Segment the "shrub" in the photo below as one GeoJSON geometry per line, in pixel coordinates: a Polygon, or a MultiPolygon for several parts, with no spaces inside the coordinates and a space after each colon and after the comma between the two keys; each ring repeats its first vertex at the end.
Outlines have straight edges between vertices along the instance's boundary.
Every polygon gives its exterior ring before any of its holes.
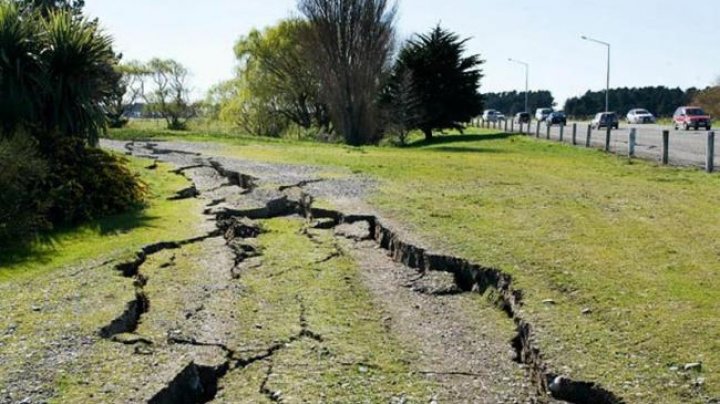
{"type": "Polygon", "coordinates": [[[49,162],[51,173],[46,181],[46,185],[51,203],[49,210],[49,219],[54,223],[72,224],[101,217],[106,215],[118,213],[142,206],[146,192],[146,185],[126,167],[126,160],[119,156],[94,148],[85,147],[82,141],[70,138],[64,138],[56,146],[56,154],[49,162]]]}
{"type": "Polygon", "coordinates": [[[48,170],[46,162],[39,158],[35,143],[27,136],[17,135],[7,139],[0,139],[0,195],[0,246],[5,246],[27,240],[39,230],[49,228],[49,223],[46,219],[45,213],[48,207],[45,194],[42,189],[41,184],[47,178],[48,170]]]}

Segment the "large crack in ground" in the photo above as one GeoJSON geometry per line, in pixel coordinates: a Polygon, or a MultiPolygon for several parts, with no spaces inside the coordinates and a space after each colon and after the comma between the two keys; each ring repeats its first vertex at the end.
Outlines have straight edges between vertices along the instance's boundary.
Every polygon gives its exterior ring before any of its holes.
{"type": "MultiPolygon", "coordinates": [[[[288,186],[279,187],[280,195],[266,200],[264,206],[240,209],[224,206],[221,199],[212,200],[205,213],[214,216],[218,230],[206,236],[180,242],[161,242],[143,248],[132,261],[118,265],[117,269],[125,276],[134,278],[137,291],[135,300],[129,303],[125,312],[101,331],[101,336],[111,336],[119,332],[133,332],[144,311],[149,308],[150,302],[141,289],[147,281],[139,270],[147,256],[166,249],[175,249],[211,237],[224,236],[228,246],[236,256],[235,265],[231,270],[234,280],[239,277],[237,268],[249,259],[258,256],[259,252],[244,240],[258,236],[260,230],[252,221],[299,215],[319,228],[336,229],[342,226],[361,224],[366,227],[367,236],[338,231],[338,236],[360,241],[368,239],[387,252],[391,259],[423,275],[433,272],[450,273],[454,280],[454,287],[442,290],[431,290],[421,287],[413,289],[417,292],[437,296],[471,292],[484,294],[492,289],[496,304],[515,325],[517,332],[511,343],[518,362],[527,366],[529,377],[540,396],[551,394],[555,399],[576,403],[622,403],[623,399],[596,383],[572,380],[549,369],[536,342],[533,326],[522,316],[523,292],[514,287],[512,276],[500,270],[476,264],[462,258],[435,253],[407,241],[378,217],[371,215],[351,215],[335,210],[312,207],[313,197],[301,191],[299,198],[289,195],[286,191],[300,189],[317,181],[307,180],[288,186]]],[[[175,338],[170,343],[220,347],[226,354],[226,362],[219,366],[209,367],[190,364],[179,373],[171,383],[153,397],[152,403],[180,402],[203,403],[212,400],[216,395],[219,381],[230,373],[244,369],[257,362],[269,361],[267,374],[258,390],[270,400],[280,402],[283,398],[269,387],[269,379],[273,369],[272,357],[278,352],[305,337],[322,344],[323,338],[309,329],[306,318],[303,300],[298,296],[301,314],[299,319],[300,331],[289,338],[275,343],[249,357],[239,358],[238,353],[221,344],[204,343],[189,339],[175,338]]],[[[210,166],[232,186],[241,187],[248,195],[255,190],[257,181],[255,177],[227,169],[220,162],[205,158],[201,163],[180,168],[175,172],[184,175],[187,170],[210,166]]],[[[173,150],[159,149],[157,145],[147,144],[148,154],[158,156],[172,154],[173,150]]],[[[340,255],[332,252],[325,260],[331,260],[340,255]]],[[[182,151],[177,154],[200,156],[199,154],[182,151]]]]}

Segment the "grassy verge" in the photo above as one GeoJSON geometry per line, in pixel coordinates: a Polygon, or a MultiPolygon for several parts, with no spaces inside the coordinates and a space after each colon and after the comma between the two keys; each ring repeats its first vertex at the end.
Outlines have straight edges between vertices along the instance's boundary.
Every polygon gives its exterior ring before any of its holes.
{"type": "Polygon", "coordinates": [[[0,282],[16,280],[66,266],[79,264],[84,261],[102,261],[120,254],[133,252],[142,245],[162,239],[180,239],[193,231],[192,226],[187,225],[197,218],[188,217],[187,213],[196,201],[192,200],[171,202],[166,199],[187,185],[187,180],[169,172],[170,166],[162,165],[155,171],[147,170],[148,160],[130,158],[129,163],[132,170],[140,174],[142,180],[148,184],[150,192],[147,208],[97,220],[78,227],[58,229],[27,247],[1,252],[0,257],[0,282]]]}
{"type": "MultiPolygon", "coordinates": [[[[338,166],[377,177],[382,185],[371,201],[385,213],[405,223],[440,247],[513,274],[527,297],[527,315],[539,327],[540,343],[554,368],[580,379],[599,381],[632,401],[690,402],[720,396],[720,261],[720,241],[716,236],[720,230],[720,179],[694,170],[658,167],[650,162],[634,161],[559,144],[483,132],[465,136],[448,136],[402,149],[373,147],[357,148],[296,142],[272,142],[223,136],[203,136],[207,139],[240,146],[223,148],[228,155],[257,160],[338,166]],[[682,371],[684,364],[702,362],[701,370],[682,371]],[[542,303],[551,298],[556,304],[542,303]]],[[[196,134],[189,139],[204,138],[196,134]]]]}

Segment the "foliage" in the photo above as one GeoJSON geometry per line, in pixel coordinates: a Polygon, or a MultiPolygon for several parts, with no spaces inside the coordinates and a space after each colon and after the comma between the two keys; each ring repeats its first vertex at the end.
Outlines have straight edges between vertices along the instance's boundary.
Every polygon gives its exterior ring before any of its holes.
{"type": "Polygon", "coordinates": [[[107,97],[105,106],[108,119],[108,123],[111,128],[120,128],[125,126],[129,121],[126,115],[128,108],[133,107],[144,95],[144,78],[148,73],[146,68],[137,61],[132,61],[126,64],[120,64],[116,66],[114,70],[116,78],[111,94],[107,97]]]}
{"type": "Polygon", "coordinates": [[[264,99],[265,103],[272,104],[271,113],[279,115],[286,120],[294,123],[303,128],[320,127],[329,132],[330,124],[326,106],[319,100],[320,84],[312,70],[312,62],[308,57],[307,41],[303,41],[308,35],[309,26],[307,22],[296,19],[282,20],[275,26],[268,28],[263,31],[254,30],[239,40],[235,46],[235,54],[240,63],[239,76],[245,75],[246,84],[249,95],[264,99]]]}
{"type": "Polygon", "coordinates": [[[146,191],[145,186],[125,165],[126,161],[122,158],[95,148],[88,148],[76,139],[64,138],[57,146],[56,155],[61,158],[49,158],[50,174],[46,180],[47,194],[50,201],[49,218],[54,223],[76,224],[83,221],[95,219],[112,214],[120,213],[128,209],[140,207],[145,197],[146,191]]]}
{"type": "MultiPolygon", "coordinates": [[[[610,109],[623,115],[635,108],[645,108],[656,116],[661,117],[672,116],[677,107],[690,104],[697,91],[694,87],[684,91],[679,88],[672,89],[662,86],[657,87],[625,88],[611,89],[609,93],[610,109]]],[[[605,91],[588,91],[582,96],[568,99],[565,104],[564,111],[569,115],[579,117],[591,116],[605,110],[605,91]]]]}
{"type": "Polygon", "coordinates": [[[47,228],[49,224],[46,220],[44,215],[47,209],[44,195],[40,186],[48,174],[47,164],[38,156],[37,147],[34,141],[27,136],[18,135],[5,139],[0,139],[0,195],[0,245],[7,245],[26,240],[39,230],[47,228]]]}
{"type": "Polygon", "coordinates": [[[483,100],[478,91],[480,81],[483,76],[479,67],[483,62],[478,55],[464,56],[466,40],[460,40],[456,34],[437,26],[430,33],[419,35],[407,42],[402,48],[395,66],[391,81],[397,88],[405,79],[405,75],[410,72],[413,84],[413,92],[419,101],[418,118],[413,127],[421,130],[429,140],[432,136],[432,130],[449,128],[462,130],[465,123],[482,112],[483,100]]]}
{"type": "Polygon", "coordinates": [[[707,113],[714,117],[720,117],[720,82],[718,85],[710,87],[704,90],[698,92],[693,99],[692,104],[698,106],[702,107],[707,113]]]}
{"type": "Polygon", "coordinates": [[[299,10],[306,18],[310,27],[307,38],[313,68],[321,88],[321,100],[327,105],[334,128],[338,130],[348,144],[357,145],[376,143],[382,138],[378,100],[393,48],[396,7],[390,6],[388,0],[299,0],[299,10]]]}
{"type": "MultiPolygon", "coordinates": [[[[117,88],[119,76],[115,69],[118,59],[112,48],[112,40],[100,30],[99,25],[86,19],[74,9],[67,9],[62,4],[80,4],[63,2],[43,3],[58,5],[45,9],[30,7],[21,12],[16,3],[0,0],[0,139],[6,139],[4,150],[25,158],[26,162],[6,161],[8,189],[14,189],[18,192],[8,204],[23,202],[22,211],[17,214],[19,220],[40,223],[47,219],[53,223],[72,223],[124,210],[138,205],[143,199],[144,189],[124,167],[122,160],[87,146],[94,146],[106,128],[106,112],[110,97],[117,88]],[[24,170],[28,170],[27,182],[18,183],[12,174],[24,170]],[[43,175],[39,167],[48,167],[47,175],[43,175]]],[[[7,231],[23,232],[19,222],[8,226],[7,231]]],[[[25,228],[31,232],[40,226],[29,225],[25,228]]]]}
{"type": "Polygon", "coordinates": [[[174,60],[154,58],[148,62],[145,67],[148,76],[152,82],[153,87],[149,93],[145,94],[145,99],[151,112],[154,112],[166,120],[168,129],[175,130],[184,130],[188,119],[192,116],[192,108],[190,108],[188,78],[189,72],[186,67],[174,60]]]}
{"type": "MultiPolygon", "coordinates": [[[[520,112],[525,112],[525,92],[509,91],[511,92],[489,93],[483,94],[486,108],[500,111],[510,116],[520,112]]],[[[543,108],[554,107],[556,104],[551,92],[547,90],[541,90],[539,91],[530,91],[528,94],[528,112],[532,113],[538,108],[543,108]]]]}
{"type": "Polygon", "coordinates": [[[389,133],[395,137],[399,145],[406,145],[410,131],[418,125],[421,118],[421,100],[414,90],[415,85],[411,71],[406,70],[398,77],[389,83],[381,97],[383,104],[383,110],[386,128],[389,133]]]}
{"type": "Polygon", "coordinates": [[[30,13],[21,14],[15,5],[3,1],[0,5],[0,75],[0,87],[3,91],[2,110],[0,116],[4,133],[12,133],[21,126],[27,126],[40,143],[41,151],[46,152],[53,149],[54,136],[70,136],[82,138],[91,145],[96,143],[106,125],[103,102],[111,93],[117,77],[112,70],[117,61],[110,37],[101,32],[97,24],[63,11],[53,11],[45,18],[40,18],[30,13]]]}
{"type": "Polygon", "coordinates": [[[40,12],[42,16],[47,16],[53,12],[58,11],[66,11],[76,15],[80,15],[85,4],[85,0],[17,0],[23,9],[36,10],[40,12]]]}

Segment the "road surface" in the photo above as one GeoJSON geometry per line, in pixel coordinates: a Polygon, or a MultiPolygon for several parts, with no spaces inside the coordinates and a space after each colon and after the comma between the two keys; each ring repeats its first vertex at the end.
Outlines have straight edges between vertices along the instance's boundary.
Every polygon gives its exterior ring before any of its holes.
{"type": "MultiPolygon", "coordinates": [[[[702,129],[697,131],[676,130],[670,126],[629,124],[621,123],[620,128],[611,132],[610,150],[615,153],[627,156],[628,150],[628,141],[631,128],[635,128],[637,132],[636,143],[636,156],[651,160],[660,161],[662,157],[662,133],[665,129],[670,131],[669,149],[669,164],[687,166],[704,167],[706,160],[708,132],[702,129]]],[[[577,134],[576,141],[579,146],[586,146],[589,122],[571,122],[563,129],[563,142],[572,143],[573,124],[577,124],[577,134]]],[[[606,130],[592,130],[590,136],[590,143],[592,147],[603,148],[605,144],[606,130]]],[[[560,140],[560,126],[556,125],[551,128],[550,139],[560,140]]],[[[546,124],[540,123],[539,138],[547,138],[548,134],[546,124]]],[[[533,136],[537,135],[536,122],[532,122],[530,131],[533,136]]],[[[716,168],[720,162],[717,150],[714,155],[716,168]]],[[[519,131],[519,127],[515,123],[513,131],[519,131]]],[[[527,125],[522,128],[527,133],[527,125]]],[[[510,122],[507,129],[511,128],[510,122]]]]}

